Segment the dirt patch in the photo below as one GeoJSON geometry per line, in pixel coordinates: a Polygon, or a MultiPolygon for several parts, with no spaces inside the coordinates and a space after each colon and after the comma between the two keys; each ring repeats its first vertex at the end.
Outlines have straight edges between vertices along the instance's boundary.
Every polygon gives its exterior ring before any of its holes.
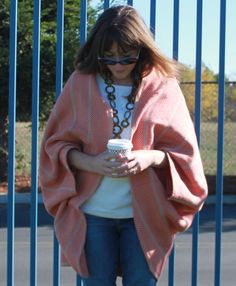
{"type": "MultiPolygon", "coordinates": [[[[15,191],[21,193],[25,193],[30,192],[31,180],[31,178],[27,176],[16,176],[15,181],[15,191]]],[[[0,184],[0,193],[7,193],[8,189],[8,184],[7,182],[3,182],[1,183],[0,184]]],[[[40,189],[39,190],[40,192],[40,189]]]]}

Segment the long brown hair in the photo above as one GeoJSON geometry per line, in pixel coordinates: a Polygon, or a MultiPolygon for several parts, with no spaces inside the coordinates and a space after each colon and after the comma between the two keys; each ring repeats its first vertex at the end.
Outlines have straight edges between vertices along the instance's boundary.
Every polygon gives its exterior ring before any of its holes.
{"type": "Polygon", "coordinates": [[[136,65],[133,71],[133,75],[134,81],[138,77],[140,82],[141,78],[150,73],[153,68],[154,68],[162,74],[166,76],[176,76],[177,72],[176,63],[162,54],[156,45],[153,36],[143,20],[136,10],[132,6],[124,5],[120,6],[115,6],[108,9],[102,13],[93,27],[85,43],[78,52],[75,62],[75,68],[84,73],[102,73],[106,72],[106,66],[99,64],[97,58],[99,56],[104,56],[105,51],[109,51],[113,43],[116,42],[119,48],[124,51],[132,49],[140,50],[139,60],[136,65]]]}

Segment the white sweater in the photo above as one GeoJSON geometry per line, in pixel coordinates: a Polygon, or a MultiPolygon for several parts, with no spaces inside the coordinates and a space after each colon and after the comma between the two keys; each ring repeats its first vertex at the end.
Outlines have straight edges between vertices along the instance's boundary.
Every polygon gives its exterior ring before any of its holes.
{"type": "MultiPolygon", "coordinates": [[[[96,191],[83,205],[81,209],[86,213],[102,217],[115,218],[128,218],[133,217],[132,208],[132,199],[131,195],[129,177],[117,178],[113,178],[105,176],[102,181],[100,185],[96,191]]],[[[132,86],[114,85],[115,88],[116,102],[117,109],[120,122],[123,120],[123,116],[126,109],[125,106],[127,102],[126,96],[130,94],[132,86]]],[[[106,85],[101,77],[97,75],[97,84],[98,84],[101,96],[109,103],[105,89],[106,85]]],[[[121,135],[122,139],[130,139],[131,133],[131,129],[130,125],[124,129],[121,135]]],[[[131,117],[130,119],[129,119],[131,124],[131,117]]]]}

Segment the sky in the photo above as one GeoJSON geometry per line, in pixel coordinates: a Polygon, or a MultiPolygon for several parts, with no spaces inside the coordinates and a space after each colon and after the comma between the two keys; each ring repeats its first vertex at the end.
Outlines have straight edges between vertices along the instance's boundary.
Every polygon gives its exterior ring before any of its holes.
{"type": "MultiPolygon", "coordinates": [[[[216,73],[219,73],[219,53],[220,7],[220,0],[203,0],[203,23],[202,46],[202,60],[204,64],[216,73]]],[[[193,68],[195,67],[196,49],[196,14],[197,0],[179,0],[180,6],[179,39],[179,61],[188,66],[193,68]]],[[[156,29],[155,38],[158,46],[167,56],[172,57],[173,35],[173,5],[174,0],[156,0],[156,29]]],[[[225,72],[227,77],[231,80],[236,80],[236,0],[227,0],[226,7],[226,29],[225,72]]],[[[133,5],[139,12],[149,27],[150,19],[150,1],[146,0],[133,0],[133,5]]],[[[116,1],[121,4],[128,3],[125,1],[116,1]]],[[[99,1],[95,0],[92,2],[95,4],[99,1]]]]}

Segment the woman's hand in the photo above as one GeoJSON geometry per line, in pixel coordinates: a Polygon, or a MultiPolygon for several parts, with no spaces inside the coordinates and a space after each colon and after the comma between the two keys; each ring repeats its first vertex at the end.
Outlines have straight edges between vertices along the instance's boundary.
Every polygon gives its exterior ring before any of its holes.
{"type": "Polygon", "coordinates": [[[113,177],[117,175],[115,174],[114,176],[114,170],[120,167],[123,163],[123,161],[118,160],[119,156],[115,156],[107,152],[107,151],[94,156],[85,154],[75,149],[73,149],[69,151],[67,156],[68,164],[72,167],[77,169],[99,174],[105,176],[109,176],[113,177]]]}
{"type": "Polygon", "coordinates": [[[153,167],[162,167],[165,165],[166,161],[167,160],[166,155],[163,151],[155,150],[139,150],[135,151],[132,151],[131,154],[126,157],[121,155],[119,156],[117,160],[123,163],[119,166],[113,168],[113,173],[114,173],[116,177],[121,177],[133,175],[137,174],[142,171],[152,166],[153,167]]]}
{"type": "Polygon", "coordinates": [[[114,175],[114,170],[121,167],[122,164],[123,163],[117,160],[118,158],[116,154],[116,156],[111,154],[106,151],[106,152],[99,154],[100,155],[90,157],[91,160],[89,166],[89,171],[92,172],[100,174],[105,176],[109,176],[113,177],[114,175]]]}
{"type": "Polygon", "coordinates": [[[165,153],[161,151],[157,150],[142,150],[132,151],[128,156],[120,155],[115,156],[107,152],[107,151],[97,155],[93,156],[82,153],[75,149],[71,149],[68,154],[68,162],[70,166],[77,169],[99,174],[104,176],[108,176],[116,178],[128,176],[137,174],[151,166],[156,167],[162,167],[165,163],[167,159],[165,153]]]}

